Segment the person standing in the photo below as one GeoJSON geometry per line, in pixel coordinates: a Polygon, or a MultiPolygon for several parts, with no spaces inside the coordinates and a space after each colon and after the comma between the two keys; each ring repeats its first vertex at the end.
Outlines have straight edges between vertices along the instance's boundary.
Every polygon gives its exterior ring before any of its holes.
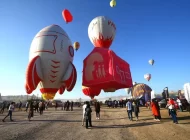
{"type": "Polygon", "coordinates": [[[95,105],[96,118],[96,119],[100,119],[100,103],[98,102],[96,102],[95,105]]]}
{"type": "Polygon", "coordinates": [[[70,103],[71,102],[67,101],[66,111],[69,111],[70,103]]]}
{"type": "Polygon", "coordinates": [[[55,102],[55,110],[57,110],[58,104],[59,103],[55,102]]]}
{"type": "Polygon", "coordinates": [[[39,106],[40,115],[44,114],[43,113],[43,105],[42,101],[40,101],[39,106]]]}
{"type": "Polygon", "coordinates": [[[179,124],[178,123],[177,114],[175,104],[173,100],[174,99],[170,99],[167,106],[168,106],[169,112],[169,116],[171,116],[173,121],[173,123],[179,124]]]}
{"type": "Polygon", "coordinates": [[[182,104],[180,99],[179,98],[178,96],[177,100],[176,100],[178,105],[181,112],[183,112],[182,104]]]}
{"type": "Polygon", "coordinates": [[[22,111],[22,102],[20,100],[19,106],[19,110],[17,111],[22,111]]]}
{"type": "Polygon", "coordinates": [[[29,104],[29,102],[27,101],[25,106],[26,108],[25,112],[26,111],[27,112],[29,104]]]}
{"type": "Polygon", "coordinates": [[[64,105],[64,110],[66,110],[67,102],[65,102],[64,105]]]}
{"type": "Polygon", "coordinates": [[[33,101],[31,101],[29,107],[29,111],[28,118],[29,122],[32,116],[33,118],[34,112],[34,108],[33,101]]]}
{"type": "Polygon", "coordinates": [[[90,108],[90,104],[88,103],[85,110],[85,115],[86,125],[86,129],[88,129],[88,123],[90,128],[91,126],[92,128],[91,115],[92,109],[90,108]]]}
{"type": "Polygon", "coordinates": [[[87,102],[84,102],[83,108],[83,112],[82,123],[82,127],[84,125],[85,115],[85,111],[87,104],[87,102]]]}
{"type": "Polygon", "coordinates": [[[39,110],[39,104],[36,100],[36,104],[34,105],[33,103],[34,109],[35,107],[35,112],[39,112],[38,108],[39,110]]]}
{"type": "Polygon", "coordinates": [[[73,101],[71,101],[71,111],[73,111],[73,101]]]}
{"type": "Polygon", "coordinates": [[[132,113],[132,105],[131,100],[128,100],[128,102],[126,104],[127,111],[129,120],[132,121],[133,120],[132,113]]]}
{"type": "Polygon", "coordinates": [[[1,121],[5,122],[5,120],[9,115],[10,117],[10,121],[13,121],[12,117],[12,113],[14,110],[14,104],[16,103],[12,102],[9,107],[7,116],[5,116],[5,118],[1,121]]]}
{"type": "Polygon", "coordinates": [[[9,110],[10,103],[8,103],[7,106],[7,110],[9,110]]]}
{"type": "Polygon", "coordinates": [[[139,107],[136,101],[134,102],[133,102],[132,106],[133,104],[133,109],[135,117],[136,117],[136,121],[138,121],[138,115],[140,111],[139,112],[139,107]]]}
{"type": "Polygon", "coordinates": [[[152,112],[155,118],[154,119],[154,120],[159,121],[160,121],[159,118],[159,111],[156,105],[155,100],[156,99],[152,99],[151,105],[152,111],[152,112]]]}
{"type": "Polygon", "coordinates": [[[4,112],[5,107],[6,109],[6,102],[3,102],[3,103],[0,113],[3,114],[4,112]]]}
{"type": "Polygon", "coordinates": [[[155,104],[158,111],[158,118],[160,121],[161,117],[160,108],[158,102],[156,98],[155,100],[155,104]]]}

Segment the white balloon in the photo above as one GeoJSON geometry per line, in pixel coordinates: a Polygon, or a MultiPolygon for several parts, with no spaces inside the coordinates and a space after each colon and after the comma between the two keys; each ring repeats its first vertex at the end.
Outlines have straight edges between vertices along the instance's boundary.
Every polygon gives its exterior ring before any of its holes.
{"type": "Polygon", "coordinates": [[[116,0],[111,0],[110,3],[110,5],[111,7],[115,7],[116,5],[116,0]]]}
{"type": "Polygon", "coordinates": [[[27,68],[26,79],[26,83],[25,87],[28,94],[29,94],[34,90],[35,90],[37,86],[40,87],[40,90],[42,94],[45,99],[53,99],[57,91],[59,90],[61,95],[64,91],[64,89],[71,91],[76,81],[76,70],[73,64],[72,65],[74,54],[74,49],[73,49],[71,41],[67,34],[60,26],[56,25],[51,25],[44,28],[37,33],[33,40],[31,44],[29,56],[29,63],[27,68]],[[68,81],[69,78],[72,79],[70,83],[64,81],[68,81]]]}
{"type": "Polygon", "coordinates": [[[101,16],[94,18],[90,23],[88,29],[88,35],[90,40],[95,47],[102,47],[109,48],[111,46],[113,39],[114,41],[116,31],[116,27],[114,23],[107,17],[101,16]]]}
{"type": "Polygon", "coordinates": [[[186,83],[185,85],[184,83],[184,95],[186,99],[188,102],[189,104],[190,102],[190,83],[186,83]]]}
{"type": "Polygon", "coordinates": [[[152,59],[148,61],[150,65],[154,65],[154,60],[152,59]]]}
{"type": "Polygon", "coordinates": [[[144,77],[148,82],[151,78],[151,74],[145,74],[144,77]]]}

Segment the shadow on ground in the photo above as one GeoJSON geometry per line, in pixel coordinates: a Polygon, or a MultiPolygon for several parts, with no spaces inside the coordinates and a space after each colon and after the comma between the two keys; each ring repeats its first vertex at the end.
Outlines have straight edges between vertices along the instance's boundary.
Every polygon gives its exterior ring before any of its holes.
{"type": "Polygon", "coordinates": [[[138,127],[150,125],[159,124],[159,122],[153,122],[149,123],[137,123],[133,124],[121,125],[112,125],[98,126],[94,126],[90,129],[99,129],[112,128],[121,128],[134,127],[138,127]]]}

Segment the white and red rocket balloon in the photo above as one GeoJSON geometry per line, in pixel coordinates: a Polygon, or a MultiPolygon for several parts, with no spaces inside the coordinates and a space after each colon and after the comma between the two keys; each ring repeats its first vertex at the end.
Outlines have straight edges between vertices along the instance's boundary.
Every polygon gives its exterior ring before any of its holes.
{"type": "Polygon", "coordinates": [[[72,62],[73,61],[74,53],[73,47],[71,42],[70,39],[67,34],[60,26],[56,25],[51,25],[44,28],[40,31],[37,34],[34,38],[31,45],[30,50],[29,63],[27,68],[26,77],[26,83],[25,87],[28,94],[32,93],[36,88],[38,85],[44,99],[53,99],[57,91],[62,95],[65,90],[70,91],[74,88],[76,81],[77,75],[75,67],[72,62]]]}
{"type": "Polygon", "coordinates": [[[113,92],[117,90],[117,89],[133,87],[131,75],[130,68],[129,64],[118,56],[111,50],[109,48],[111,45],[113,41],[115,36],[116,28],[115,24],[108,18],[103,16],[99,16],[92,20],[88,28],[88,33],[90,40],[95,47],[92,51],[83,61],[83,78],[82,85],[86,87],[91,87],[89,88],[93,91],[96,89],[102,89],[106,92],[113,92]]]}

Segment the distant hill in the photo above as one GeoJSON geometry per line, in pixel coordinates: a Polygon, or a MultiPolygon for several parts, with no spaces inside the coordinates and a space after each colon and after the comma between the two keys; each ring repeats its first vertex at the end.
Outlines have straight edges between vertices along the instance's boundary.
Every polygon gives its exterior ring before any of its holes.
{"type": "MultiPolygon", "coordinates": [[[[19,95],[15,96],[1,96],[1,99],[4,101],[15,101],[13,102],[25,101],[29,99],[33,99],[31,98],[36,99],[37,99],[37,96],[33,95],[22,95],[18,96],[19,95]]],[[[39,97],[38,98],[39,100],[39,97]]]]}

